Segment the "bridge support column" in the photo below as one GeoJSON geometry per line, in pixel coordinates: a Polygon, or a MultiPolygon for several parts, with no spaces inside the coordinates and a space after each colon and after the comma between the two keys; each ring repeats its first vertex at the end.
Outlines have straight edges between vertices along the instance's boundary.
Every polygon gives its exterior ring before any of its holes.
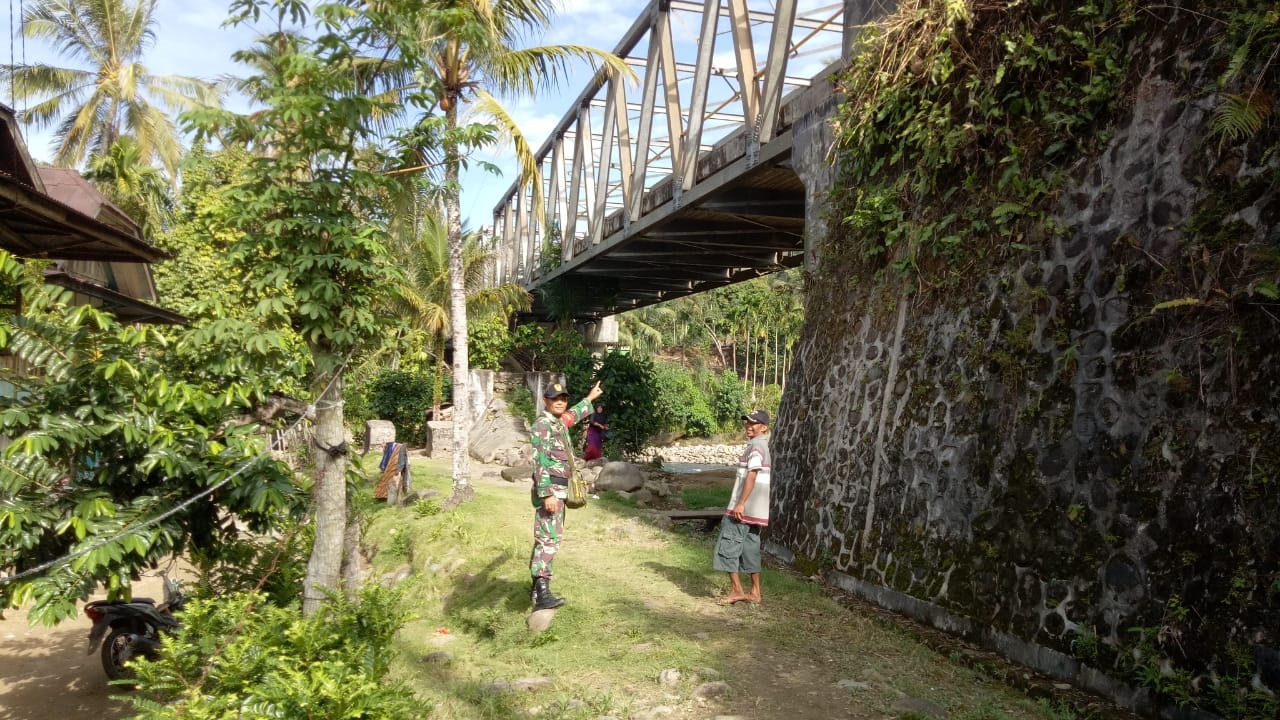
{"type": "Polygon", "coordinates": [[[839,168],[833,164],[832,147],[835,138],[830,122],[840,101],[826,76],[814,79],[814,86],[825,86],[823,90],[808,93],[806,97],[814,99],[817,104],[800,112],[792,125],[793,145],[791,161],[795,171],[805,186],[804,266],[807,271],[815,271],[819,265],[818,249],[827,234],[827,222],[824,212],[828,194],[839,177],[839,168]]]}
{"type": "Polygon", "coordinates": [[[619,337],[619,327],[617,315],[613,315],[600,318],[593,322],[582,325],[582,332],[586,346],[594,354],[603,354],[609,347],[617,344],[619,337]]]}

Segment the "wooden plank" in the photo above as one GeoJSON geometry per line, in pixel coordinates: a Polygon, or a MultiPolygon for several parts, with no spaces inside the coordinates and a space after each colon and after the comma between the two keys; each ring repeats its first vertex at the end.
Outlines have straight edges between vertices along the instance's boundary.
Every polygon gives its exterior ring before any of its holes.
{"type": "Polygon", "coordinates": [[[660,513],[674,520],[719,519],[726,514],[726,508],[718,508],[714,509],[684,510],[673,510],[663,511],[660,513]]]}

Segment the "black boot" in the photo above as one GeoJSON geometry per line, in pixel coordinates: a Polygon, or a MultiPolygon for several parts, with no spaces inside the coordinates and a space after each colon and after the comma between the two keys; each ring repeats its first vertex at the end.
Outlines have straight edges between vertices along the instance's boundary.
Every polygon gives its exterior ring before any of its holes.
{"type": "Polygon", "coordinates": [[[555,609],[565,604],[565,600],[552,594],[549,587],[549,579],[544,577],[539,577],[534,580],[533,592],[534,600],[534,609],[538,610],[555,609]]]}

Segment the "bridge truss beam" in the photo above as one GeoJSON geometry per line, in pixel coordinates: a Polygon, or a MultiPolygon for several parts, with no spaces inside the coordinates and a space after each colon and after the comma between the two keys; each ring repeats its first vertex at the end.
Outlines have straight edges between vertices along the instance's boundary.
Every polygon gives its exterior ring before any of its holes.
{"type": "Polygon", "coordinates": [[[568,109],[536,155],[539,174],[529,183],[514,183],[494,210],[493,233],[498,259],[492,281],[519,283],[532,290],[557,279],[600,285],[599,299],[583,303],[579,315],[592,317],[650,304],[798,263],[803,247],[805,191],[788,164],[790,144],[788,100],[828,69],[821,62],[799,60],[806,55],[825,52],[837,59],[845,42],[844,1],[821,5],[822,0],[651,0],[613,51],[638,69],[639,84],[598,73],[568,109]],[[559,242],[559,254],[548,255],[549,238],[559,242]],[[535,183],[546,201],[535,208],[535,183]]]}

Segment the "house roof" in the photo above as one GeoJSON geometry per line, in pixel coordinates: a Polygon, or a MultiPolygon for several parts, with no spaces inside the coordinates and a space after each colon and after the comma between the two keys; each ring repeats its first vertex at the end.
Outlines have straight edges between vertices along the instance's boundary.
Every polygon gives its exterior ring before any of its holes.
{"type": "Polygon", "coordinates": [[[44,272],[45,282],[63,287],[90,298],[92,304],[110,311],[122,322],[131,323],[135,322],[157,324],[185,324],[189,319],[178,313],[157,306],[105,287],[88,279],[58,268],[50,268],[44,272]]]}
{"type": "Polygon", "coordinates": [[[121,211],[113,205],[75,171],[35,167],[19,134],[13,112],[10,108],[0,105],[0,246],[19,256],[35,258],[142,262],[149,263],[169,257],[167,253],[142,240],[136,225],[121,211]],[[44,179],[46,173],[53,183],[47,188],[44,179]]]}

